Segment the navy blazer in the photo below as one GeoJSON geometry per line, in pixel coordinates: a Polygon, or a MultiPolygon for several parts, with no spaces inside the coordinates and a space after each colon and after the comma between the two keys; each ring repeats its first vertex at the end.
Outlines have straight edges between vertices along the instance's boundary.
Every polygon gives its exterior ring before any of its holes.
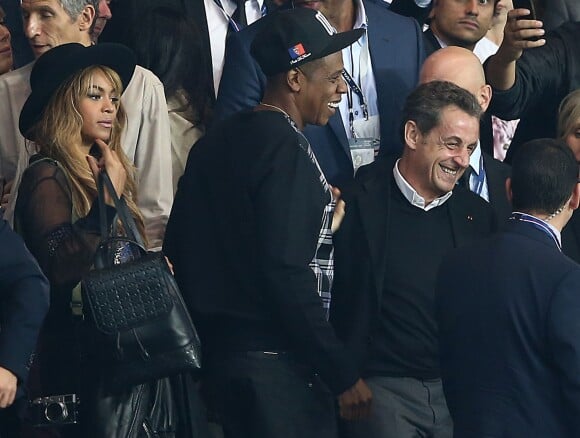
{"type": "Polygon", "coordinates": [[[454,421],[455,437],[484,438],[546,438],[578,436],[580,429],[580,289],[580,266],[559,251],[554,239],[545,232],[528,223],[509,221],[504,232],[455,251],[442,263],[437,283],[436,312],[440,333],[440,346],[443,383],[448,406],[454,421]]]}
{"type": "Polygon", "coordinates": [[[23,383],[27,377],[33,351],[36,345],[37,336],[49,306],[49,284],[33,256],[29,252],[21,238],[12,231],[6,221],[0,219],[0,367],[7,369],[17,376],[19,385],[17,395],[21,395],[23,383]]]}
{"type": "MultiPolygon", "coordinates": [[[[355,187],[344,194],[347,207],[344,220],[335,238],[335,276],[333,290],[331,312],[331,321],[340,338],[345,342],[362,368],[366,359],[368,345],[371,341],[370,337],[376,327],[379,320],[387,266],[385,262],[389,248],[387,232],[390,212],[390,195],[395,157],[381,157],[373,163],[364,167],[358,172],[355,187]]],[[[449,218],[453,235],[453,246],[458,247],[474,240],[487,236],[497,228],[496,218],[488,203],[480,197],[462,187],[457,187],[445,204],[449,210],[449,218]]],[[[409,261],[409,263],[421,262],[419,256],[416,261],[409,261]]]]}
{"type": "MultiPolygon", "coordinates": [[[[416,86],[424,56],[421,31],[415,20],[392,13],[383,1],[363,0],[368,20],[368,37],[372,66],[377,88],[377,102],[380,115],[381,149],[386,152],[400,152],[402,148],[399,132],[400,114],[407,96],[416,86]]],[[[251,42],[268,18],[267,16],[242,31],[229,36],[226,45],[225,63],[214,114],[217,121],[235,112],[253,107],[260,102],[266,83],[266,78],[257,64],[250,55],[251,42]]],[[[352,180],[354,174],[348,141],[340,113],[338,110],[325,127],[308,126],[304,131],[329,182],[334,185],[341,186],[352,180]]]]}

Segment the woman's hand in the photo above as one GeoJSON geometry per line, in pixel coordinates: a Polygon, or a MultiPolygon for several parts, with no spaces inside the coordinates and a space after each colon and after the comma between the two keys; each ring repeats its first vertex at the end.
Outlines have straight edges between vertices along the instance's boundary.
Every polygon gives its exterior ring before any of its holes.
{"type": "MultiPolygon", "coordinates": [[[[125,186],[127,175],[125,170],[115,151],[111,150],[106,143],[99,139],[95,139],[95,143],[99,148],[101,152],[101,157],[98,161],[94,156],[87,155],[87,160],[93,174],[96,184],[98,184],[98,178],[100,173],[105,169],[111,180],[116,193],[118,197],[122,196],[125,186]]],[[[106,186],[105,187],[105,202],[107,205],[114,206],[114,204],[106,186]]]]}

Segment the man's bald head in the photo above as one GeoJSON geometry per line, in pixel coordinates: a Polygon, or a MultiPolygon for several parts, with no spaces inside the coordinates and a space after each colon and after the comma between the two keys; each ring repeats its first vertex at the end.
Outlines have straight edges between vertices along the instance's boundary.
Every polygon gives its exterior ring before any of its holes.
{"type": "Polygon", "coordinates": [[[422,67],[420,75],[420,84],[435,81],[448,81],[470,92],[476,96],[483,110],[487,110],[491,97],[491,88],[486,84],[484,71],[480,61],[470,50],[455,46],[450,46],[436,51],[426,59],[422,67]]]}

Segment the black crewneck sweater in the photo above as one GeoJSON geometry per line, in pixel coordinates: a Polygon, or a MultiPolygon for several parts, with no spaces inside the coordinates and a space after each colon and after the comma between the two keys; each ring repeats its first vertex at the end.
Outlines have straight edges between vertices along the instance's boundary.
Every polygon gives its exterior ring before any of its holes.
{"type": "Polygon", "coordinates": [[[438,268],[443,256],[455,246],[447,202],[442,205],[427,211],[412,205],[403,195],[393,180],[391,186],[388,231],[389,246],[387,250],[385,283],[382,295],[379,321],[372,336],[366,370],[366,374],[431,379],[440,377],[439,365],[437,331],[434,315],[434,287],[438,268]]]}

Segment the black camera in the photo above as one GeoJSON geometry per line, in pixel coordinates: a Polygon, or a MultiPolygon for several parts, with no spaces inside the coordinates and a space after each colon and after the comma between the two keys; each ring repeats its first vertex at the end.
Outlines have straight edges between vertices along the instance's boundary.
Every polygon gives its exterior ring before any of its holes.
{"type": "Polygon", "coordinates": [[[78,421],[78,413],[79,399],[76,394],[67,394],[63,395],[59,395],[36,398],[30,402],[30,418],[33,425],[39,427],[47,425],[57,425],[76,424],[78,421]]]}

